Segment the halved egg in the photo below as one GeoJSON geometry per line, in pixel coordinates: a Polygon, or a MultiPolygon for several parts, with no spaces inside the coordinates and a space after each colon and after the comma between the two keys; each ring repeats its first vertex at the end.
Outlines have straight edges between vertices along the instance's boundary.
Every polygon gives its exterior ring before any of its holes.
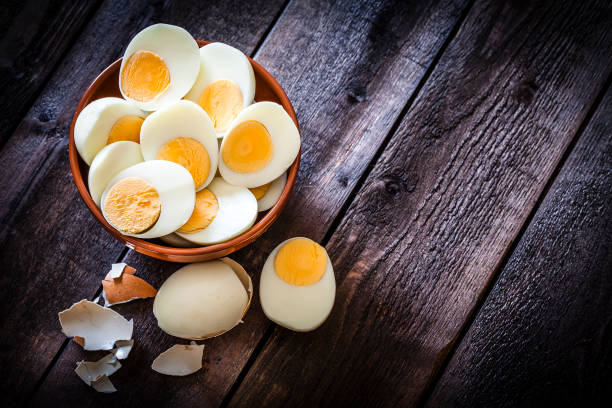
{"type": "Polygon", "coordinates": [[[255,78],[253,69],[247,57],[238,49],[222,43],[211,43],[200,48],[200,69],[197,80],[185,98],[199,104],[208,114],[212,120],[218,137],[222,137],[241,110],[252,103],[255,95],[255,78]]]}
{"type": "Polygon", "coordinates": [[[287,181],[287,172],[286,172],[278,178],[271,182],[258,187],[250,188],[249,189],[253,194],[257,200],[258,204],[258,211],[260,212],[265,211],[274,206],[280,197],[287,181]]]}
{"type": "Polygon", "coordinates": [[[77,150],[82,159],[90,166],[96,154],[106,145],[119,141],[130,141],[138,143],[140,138],[140,131],[146,114],[135,106],[120,98],[112,97],[108,97],[94,100],[82,110],[76,120],[74,130],[74,139],[77,150]]]}
{"type": "Polygon", "coordinates": [[[91,164],[88,175],[88,184],[91,197],[99,208],[102,194],[111,179],[121,171],[133,165],[144,161],[139,144],[131,141],[119,141],[106,146],[97,154],[91,164]]]}
{"type": "Polygon", "coordinates": [[[212,180],[216,171],[218,159],[217,140],[211,120],[205,112],[193,102],[182,100],[160,109],[147,117],[142,126],[141,133],[141,150],[145,160],[165,160],[177,163],[186,168],[192,176],[197,191],[207,186],[212,180]]]}
{"type": "Polygon", "coordinates": [[[152,111],[173,102],[180,100],[189,90],[193,85],[198,75],[200,67],[198,44],[188,32],[180,27],[164,24],[156,24],[146,28],[137,34],[130,42],[124,54],[120,69],[119,88],[124,98],[146,111],[152,111]]]}
{"type": "Polygon", "coordinates": [[[241,234],[253,225],[257,216],[257,201],[253,195],[247,188],[230,184],[217,176],[207,188],[198,192],[196,196],[196,202],[194,210],[188,222],[175,232],[180,236],[189,241],[197,244],[206,245],[224,242],[241,234]]]}
{"type": "Polygon", "coordinates": [[[260,283],[260,298],[263,311],[269,319],[282,326],[295,331],[308,331],[313,330],[320,326],[328,316],[333,306],[335,297],[335,279],[332,265],[325,248],[308,238],[298,237],[283,242],[272,251],[266,261],[263,268],[260,283]]]}
{"type": "Polygon", "coordinates": [[[153,160],[136,164],[120,172],[109,182],[101,198],[101,209],[106,220],[116,229],[125,235],[134,236],[141,238],[155,238],[169,234],[185,224],[193,212],[195,201],[195,191],[192,177],[185,168],[173,162],[162,160],[153,160]]]}
{"type": "Polygon", "coordinates": [[[300,136],[296,125],[281,105],[273,102],[258,102],[247,107],[238,115],[221,144],[219,162],[219,171],[223,178],[230,183],[252,188],[268,183],[281,176],[291,165],[299,152],[300,144],[300,136]]]}

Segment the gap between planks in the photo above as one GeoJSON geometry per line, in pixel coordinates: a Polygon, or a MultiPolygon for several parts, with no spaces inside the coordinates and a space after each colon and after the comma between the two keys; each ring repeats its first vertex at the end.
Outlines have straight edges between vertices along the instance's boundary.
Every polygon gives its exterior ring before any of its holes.
{"type": "MultiPolygon", "coordinates": [[[[56,364],[71,340],[70,338],[66,338],[40,377],[28,398],[24,401],[24,406],[28,406],[56,364]]],[[[292,0],[286,0],[258,41],[249,56],[254,58],[277,23],[287,9],[292,0]]],[[[58,67],[62,60],[60,59],[36,92],[34,98],[38,97],[58,67]]],[[[132,250],[125,246],[114,263],[120,263],[125,260],[132,250]]],[[[91,298],[91,301],[101,294],[102,290],[101,284],[91,298]]],[[[87,24],[84,23],[81,27],[72,38],[77,38],[83,31],[87,24]]],[[[103,2],[101,0],[89,17],[93,16],[97,12],[103,2]]],[[[5,140],[0,145],[0,149],[3,147],[5,140]]],[[[262,348],[265,343],[261,343],[262,348]]],[[[66,55],[70,50],[68,48],[66,55]]]]}
{"type": "MultiPolygon", "coordinates": [[[[470,0],[462,12],[459,18],[438,51],[411,95],[404,106],[375,153],[370,160],[364,171],[347,197],[323,238],[321,245],[325,247],[329,242],[335,232],[348,211],[354,199],[363,186],[373,168],[386,149],[392,138],[412,106],[421,93],[422,89],[427,82],[442,56],[459,31],[474,4],[475,0],[470,0]]],[[[221,402],[220,407],[227,407],[261,352],[272,335],[276,326],[277,325],[271,322],[258,342],[242,370],[221,402]]]]}
{"type": "Polygon", "coordinates": [[[575,147],[578,141],[582,136],[592,119],[609,89],[612,84],[612,74],[610,74],[594,100],[581,124],[569,143],[551,175],[548,180],[525,221],[513,241],[508,247],[505,253],[502,257],[499,263],[494,269],[488,281],[479,296],[474,307],[463,324],[447,353],[437,369],[435,374],[425,388],[422,398],[416,405],[420,408],[425,407],[437,385],[444,374],[452,358],[472,325],[496,284],[502,272],[521,241],[532,220],[537,213],[541,205],[575,147]]]}

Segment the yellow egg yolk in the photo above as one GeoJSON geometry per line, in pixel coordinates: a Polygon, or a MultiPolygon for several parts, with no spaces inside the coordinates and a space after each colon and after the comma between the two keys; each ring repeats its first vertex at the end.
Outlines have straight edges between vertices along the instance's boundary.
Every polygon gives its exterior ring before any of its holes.
{"type": "Polygon", "coordinates": [[[174,162],[182,166],[188,170],[193,177],[196,188],[203,184],[209,176],[210,168],[210,157],[205,147],[199,142],[192,138],[180,137],[172,140],[162,146],[159,150],[156,157],[157,160],[165,160],[174,162]]]}
{"type": "Polygon", "coordinates": [[[325,249],[318,244],[308,239],[302,238],[296,238],[284,244],[277,253],[274,260],[274,269],[277,276],[284,281],[292,285],[301,286],[311,285],[319,281],[323,276],[325,272],[327,264],[327,255],[325,249]]]}
{"type": "Polygon", "coordinates": [[[104,209],[107,220],[117,229],[126,233],[137,234],[146,231],[156,223],[161,213],[161,202],[158,194],[153,185],[141,178],[135,177],[128,177],[116,182],[110,189],[104,201],[104,209]]]}
{"type": "Polygon", "coordinates": [[[123,67],[120,80],[121,89],[127,97],[140,102],[148,102],[152,101],[165,92],[170,85],[171,80],[169,70],[163,59],[158,55],[149,51],[137,51],[129,57],[123,67]]]}
{"type": "Polygon", "coordinates": [[[253,194],[257,200],[258,200],[264,196],[270,188],[271,182],[260,186],[248,189],[253,193],[253,194]]]}
{"type": "Polygon", "coordinates": [[[219,205],[216,197],[209,189],[204,189],[196,193],[196,197],[195,206],[192,214],[187,223],[177,230],[178,232],[187,233],[193,233],[198,232],[208,227],[214,219],[219,209],[219,205]]]}
{"type": "Polygon", "coordinates": [[[225,138],[221,154],[225,163],[230,169],[240,173],[251,173],[260,170],[266,166],[272,158],[273,152],[273,146],[270,135],[264,125],[256,121],[251,120],[238,124],[225,138]]]}
{"type": "Polygon", "coordinates": [[[241,91],[237,84],[229,80],[218,80],[209,84],[204,90],[200,96],[198,103],[209,115],[217,132],[222,132],[226,131],[233,120],[243,108],[243,96],[241,91]]]}
{"type": "Polygon", "coordinates": [[[119,141],[131,141],[136,143],[140,143],[140,130],[144,119],[138,116],[132,115],[128,115],[122,117],[116,121],[108,135],[107,145],[119,141]]]}

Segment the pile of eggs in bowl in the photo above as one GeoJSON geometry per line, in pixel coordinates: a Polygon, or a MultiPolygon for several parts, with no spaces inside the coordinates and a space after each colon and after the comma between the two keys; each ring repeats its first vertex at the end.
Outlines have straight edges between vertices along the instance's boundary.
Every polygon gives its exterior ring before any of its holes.
{"type": "Polygon", "coordinates": [[[192,36],[183,28],[158,23],[145,29],[131,40],[124,54],[119,75],[119,88],[123,98],[107,97],[90,102],[78,115],[74,129],[74,141],[80,156],[89,167],[88,186],[92,198],[109,224],[123,234],[145,239],[158,238],[171,245],[181,247],[216,244],[229,240],[243,233],[253,225],[259,212],[269,210],[278,201],[287,179],[287,171],[299,153],[300,135],[295,123],[281,105],[271,102],[254,102],[255,76],[248,58],[241,51],[222,43],[211,43],[200,48],[192,36]]]}

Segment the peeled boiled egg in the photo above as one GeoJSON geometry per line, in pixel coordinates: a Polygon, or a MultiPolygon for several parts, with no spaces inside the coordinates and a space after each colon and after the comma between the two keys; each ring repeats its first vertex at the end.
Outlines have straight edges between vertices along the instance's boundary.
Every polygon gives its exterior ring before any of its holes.
{"type": "Polygon", "coordinates": [[[108,184],[101,198],[101,209],[106,220],[116,229],[125,235],[134,236],[141,238],[154,238],[169,234],[185,224],[193,212],[195,201],[195,191],[192,177],[185,168],[173,162],[162,160],[153,160],[136,164],[118,173],[108,184]]]}
{"type": "Polygon", "coordinates": [[[146,114],[135,106],[120,98],[112,97],[108,97],[94,100],[82,110],[76,120],[74,130],[74,139],[77,150],[82,159],[90,166],[96,154],[106,145],[119,141],[130,141],[139,143],[140,137],[140,131],[146,114]]]}
{"type": "Polygon", "coordinates": [[[223,140],[220,148],[219,167],[220,174],[229,183],[253,188],[268,183],[279,177],[288,169],[295,159],[299,151],[300,145],[300,135],[294,122],[281,105],[273,102],[260,102],[251,105],[243,110],[236,118],[223,140]]]}
{"type": "Polygon", "coordinates": [[[236,262],[227,258],[213,261],[189,264],[179,269],[166,280],[159,289],[154,301],[153,312],[161,329],[172,336],[195,340],[199,340],[220,335],[237,325],[242,319],[248,309],[253,292],[250,278],[244,269],[236,262]]]}
{"type": "Polygon", "coordinates": [[[144,161],[139,144],[129,141],[119,141],[106,146],[96,155],[90,166],[88,176],[88,184],[90,193],[93,200],[99,208],[102,194],[111,179],[121,171],[133,165],[144,161]]]}
{"type": "Polygon", "coordinates": [[[184,29],[176,26],[164,24],[156,24],[146,28],[137,34],[130,42],[124,54],[120,69],[119,88],[124,98],[146,111],[152,111],[173,102],[180,100],[194,84],[200,68],[199,47],[193,37],[184,29]]]}
{"type": "Polygon", "coordinates": [[[335,297],[335,279],[332,265],[325,249],[317,243],[307,238],[297,237],[283,242],[274,249],[266,260],[262,272],[260,283],[260,294],[261,304],[264,312],[269,319],[282,326],[295,331],[308,331],[313,330],[320,326],[328,316],[332,308],[335,297]]]}
{"type": "Polygon", "coordinates": [[[206,187],[212,180],[216,172],[218,157],[218,147],[217,140],[211,120],[205,112],[193,102],[182,100],[162,108],[148,116],[143,123],[141,131],[141,150],[145,160],[165,160],[177,163],[187,169],[192,176],[196,187],[196,191],[206,187]]]}
{"type": "Polygon", "coordinates": [[[252,193],[247,188],[230,184],[217,176],[206,189],[199,191],[196,195],[196,202],[193,213],[188,222],[175,232],[181,237],[196,244],[207,245],[226,241],[239,235],[252,226],[257,216],[257,201],[252,193]]]}
{"type": "Polygon", "coordinates": [[[280,197],[287,181],[287,173],[285,172],[280,177],[269,183],[253,188],[249,188],[257,200],[258,204],[258,211],[260,212],[265,211],[274,206],[280,197]]]}
{"type": "Polygon", "coordinates": [[[199,104],[208,114],[212,120],[218,136],[222,137],[241,110],[252,103],[255,95],[255,79],[253,69],[247,57],[238,49],[222,43],[211,43],[200,48],[200,69],[197,80],[185,98],[199,104]]]}

